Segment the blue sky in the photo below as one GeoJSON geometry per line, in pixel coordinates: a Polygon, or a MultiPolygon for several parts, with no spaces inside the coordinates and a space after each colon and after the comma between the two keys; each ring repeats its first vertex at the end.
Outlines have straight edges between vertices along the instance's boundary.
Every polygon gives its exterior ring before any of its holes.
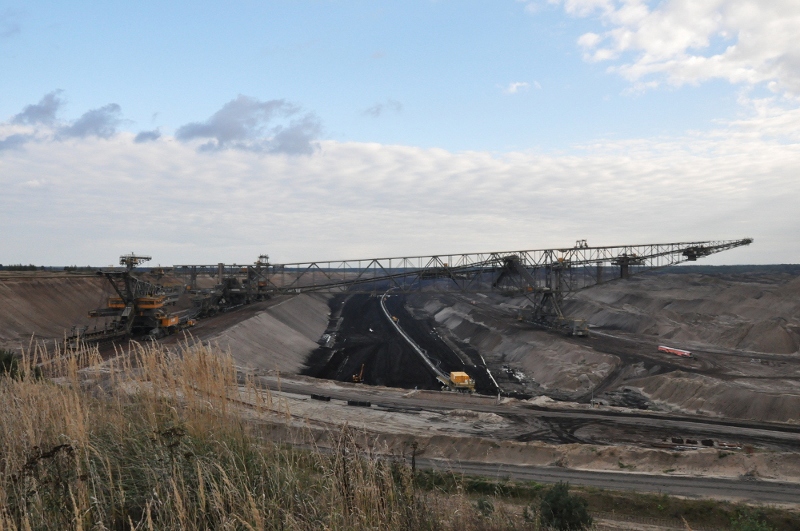
{"type": "Polygon", "coordinates": [[[0,2],[0,187],[0,262],[103,263],[128,250],[161,254],[162,262],[244,261],[270,250],[284,261],[365,256],[479,251],[565,245],[584,237],[597,245],[753,236],[757,244],[716,262],[800,262],[796,239],[800,218],[788,200],[797,190],[799,58],[794,36],[800,33],[800,7],[793,1],[720,0],[712,2],[613,0],[459,0],[357,1],[290,0],[234,2],[0,2]],[[116,218],[133,213],[145,219],[120,236],[116,218]],[[153,229],[167,223],[174,232],[153,229]]]}
{"type": "Polygon", "coordinates": [[[287,98],[319,115],[325,125],[323,138],[462,150],[562,149],[597,138],[668,135],[709,127],[714,119],[735,117],[737,87],[722,82],[640,94],[623,94],[628,84],[617,76],[607,75],[605,64],[586,64],[575,41],[594,26],[589,20],[567,16],[559,6],[544,5],[534,13],[525,13],[525,4],[513,0],[477,1],[340,2],[295,0],[274,2],[200,3],[107,3],[87,2],[23,3],[6,11],[21,30],[3,42],[3,70],[15,73],[15,82],[2,101],[2,115],[12,115],[35,98],[58,88],[64,90],[65,115],[76,117],[86,109],[116,102],[130,122],[121,128],[134,131],[159,126],[167,130],[208,115],[239,93],[264,100],[287,98]],[[529,83],[512,94],[503,92],[511,83],[529,83]],[[385,105],[380,117],[363,113],[377,105],[385,105]]]}

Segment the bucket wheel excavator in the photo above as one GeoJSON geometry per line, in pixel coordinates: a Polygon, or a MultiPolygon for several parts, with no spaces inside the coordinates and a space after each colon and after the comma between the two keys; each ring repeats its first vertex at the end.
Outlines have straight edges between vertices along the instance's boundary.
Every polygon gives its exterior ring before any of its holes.
{"type": "MultiPolygon", "coordinates": [[[[134,270],[141,264],[150,260],[150,256],[138,255],[131,253],[120,257],[120,265],[125,268],[100,270],[97,274],[103,276],[111,286],[115,295],[108,298],[106,307],[90,310],[89,317],[110,319],[102,328],[91,331],[78,329],[73,335],[67,338],[68,346],[75,348],[81,343],[99,343],[127,338],[133,336],[144,336],[156,339],[195,324],[195,320],[188,313],[180,314],[170,311],[169,307],[175,305],[182,291],[181,287],[169,287],[143,280],[134,274],[134,270]]],[[[166,273],[162,268],[155,268],[154,273],[159,279],[166,273]]]]}

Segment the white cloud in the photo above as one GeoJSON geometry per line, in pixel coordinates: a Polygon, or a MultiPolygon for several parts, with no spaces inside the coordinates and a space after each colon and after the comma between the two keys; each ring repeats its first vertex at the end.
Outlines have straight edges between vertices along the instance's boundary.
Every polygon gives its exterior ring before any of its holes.
{"type": "MultiPolygon", "coordinates": [[[[596,245],[755,236],[756,245],[719,256],[718,262],[772,263],[800,261],[796,240],[800,225],[795,205],[800,189],[795,169],[800,166],[800,141],[762,139],[756,131],[770,127],[780,132],[786,126],[768,103],[755,101],[749,104],[761,112],[711,133],[676,139],[600,142],[578,147],[570,154],[509,153],[501,156],[482,152],[451,153],[444,150],[362,143],[320,142],[319,151],[304,157],[236,150],[201,152],[164,134],[158,142],[134,143],[134,133],[120,133],[108,138],[93,136],[57,141],[40,136],[22,149],[0,151],[0,242],[5,262],[106,264],[125,251],[147,252],[162,264],[194,262],[251,261],[264,251],[280,262],[393,255],[506,250],[568,245],[581,237],[596,245]]],[[[10,133],[26,134],[19,126],[0,126],[0,138],[10,133]]]]}
{"type": "Polygon", "coordinates": [[[593,48],[602,40],[601,36],[595,33],[590,32],[583,35],[579,38],[577,42],[580,47],[584,48],[593,48]]]}
{"type": "Polygon", "coordinates": [[[632,82],[656,79],[677,86],[714,79],[723,79],[733,83],[749,86],[764,84],[776,92],[792,97],[800,96],[800,47],[797,43],[800,32],[800,3],[796,0],[714,0],[704,1],[664,0],[651,6],[642,0],[551,0],[562,4],[567,13],[580,17],[597,16],[608,29],[601,34],[587,33],[578,38],[578,45],[587,51],[585,58],[594,61],[606,61],[621,58],[621,62],[610,68],[632,82]]]}
{"type": "Polygon", "coordinates": [[[511,94],[517,93],[524,90],[527,90],[531,85],[527,82],[513,82],[503,89],[504,93],[511,94]]]}

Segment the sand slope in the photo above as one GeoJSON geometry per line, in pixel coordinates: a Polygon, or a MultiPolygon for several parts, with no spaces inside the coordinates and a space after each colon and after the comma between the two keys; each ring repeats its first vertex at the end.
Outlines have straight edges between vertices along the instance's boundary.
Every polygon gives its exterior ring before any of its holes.
{"type": "Polygon", "coordinates": [[[617,329],[638,334],[654,335],[677,342],[694,342],[765,353],[795,354],[800,348],[800,277],[788,275],[753,275],[651,274],[625,281],[618,281],[581,291],[567,307],[569,313],[586,319],[593,325],[617,329]]]}
{"type": "MultiPolygon", "coordinates": [[[[107,298],[111,295],[111,288],[104,278],[93,275],[71,275],[60,273],[37,273],[31,274],[7,274],[0,277],[0,348],[15,350],[28,345],[32,335],[38,340],[51,341],[61,339],[75,326],[102,326],[102,319],[90,319],[87,315],[89,310],[105,306],[107,298]]],[[[202,335],[202,328],[197,329],[198,337],[217,342],[221,347],[230,349],[238,362],[249,367],[286,372],[299,372],[327,326],[327,297],[320,295],[300,295],[283,300],[263,303],[267,308],[256,313],[248,312],[243,320],[237,322],[235,314],[223,315],[221,319],[232,318],[232,324],[209,336],[202,335]]],[[[177,305],[178,309],[189,304],[188,298],[184,297],[183,305],[177,305]]]]}
{"type": "Polygon", "coordinates": [[[311,352],[319,346],[317,342],[327,327],[329,310],[326,295],[304,294],[281,301],[209,338],[213,342],[218,343],[223,349],[229,349],[238,363],[244,366],[264,370],[277,370],[282,372],[299,373],[311,352]]]}
{"type": "Polygon", "coordinates": [[[13,349],[28,345],[33,334],[38,340],[63,339],[65,332],[69,333],[73,326],[95,326],[99,321],[86,316],[89,310],[105,305],[110,289],[105,279],[96,276],[36,274],[24,277],[20,275],[0,277],[0,348],[13,349]]]}

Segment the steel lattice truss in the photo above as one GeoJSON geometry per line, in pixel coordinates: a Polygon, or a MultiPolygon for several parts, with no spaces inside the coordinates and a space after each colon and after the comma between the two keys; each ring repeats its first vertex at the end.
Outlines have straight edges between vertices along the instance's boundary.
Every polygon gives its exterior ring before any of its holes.
{"type": "Polygon", "coordinates": [[[736,240],[708,241],[599,247],[589,247],[581,240],[573,248],[368,259],[281,264],[260,264],[256,266],[218,265],[174,266],[175,273],[219,275],[246,275],[260,282],[264,291],[279,293],[323,292],[332,293],[376,293],[391,289],[395,292],[406,293],[424,291],[470,293],[504,292],[535,293],[557,292],[566,294],[600,283],[689,261],[751,243],[751,238],[736,240]]]}

